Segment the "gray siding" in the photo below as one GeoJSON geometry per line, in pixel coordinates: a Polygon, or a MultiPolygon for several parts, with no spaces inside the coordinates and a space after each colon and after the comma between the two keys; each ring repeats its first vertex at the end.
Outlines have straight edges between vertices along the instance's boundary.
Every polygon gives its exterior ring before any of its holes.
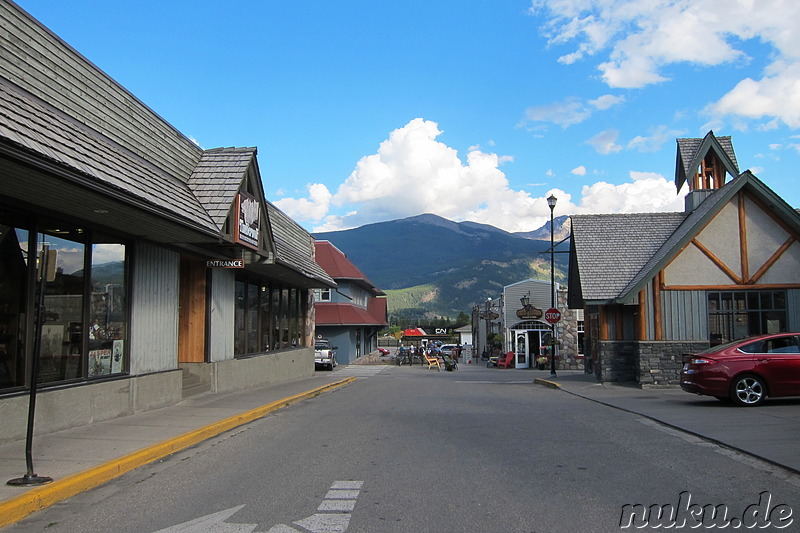
{"type": "Polygon", "coordinates": [[[203,151],[161,118],[130,93],[76,51],[14,4],[0,1],[0,49],[9,54],[0,64],[0,75],[6,78],[92,128],[103,133],[148,161],[176,176],[187,180],[203,151]]]}
{"type": "Polygon", "coordinates": [[[800,289],[789,289],[787,292],[787,330],[793,332],[800,331],[800,289]]]}
{"type": "Polygon", "coordinates": [[[662,323],[664,340],[690,340],[707,341],[709,337],[708,332],[708,319],[707,300],[705,291],[662,291],[662,323]]]}
{"type": "Polygon", "coordinates": [[[178,330],[178,317],[180,257],[178,253],[144,242],[138,242],[135,247],[133,257],[131,289],[132,312],[131,317],[131,375],[168,370],[177,368],[178,330]]]}
{"type": "Polygon", "coordinates": [[[212,273],[211,289],[209,311],[210,315],[209,352],[211,363],[234,359],[234,304],[235,274],[232,270],[214,269],[212,273]]]}

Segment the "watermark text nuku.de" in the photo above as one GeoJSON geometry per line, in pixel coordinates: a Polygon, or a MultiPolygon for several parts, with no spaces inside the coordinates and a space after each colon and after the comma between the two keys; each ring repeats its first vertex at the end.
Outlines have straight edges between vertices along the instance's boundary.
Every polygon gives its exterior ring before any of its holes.
{"type": "Polygon", "coordinates": [[[734,516],[723,503],[718,505],[692,503],[692,496],[688,491],[680,492],[678,504],[656,504],[648,506],[640,504],[627,504],[623,506],[619,525],[621,529],[632,528],[636,529],[653,528],[677,529],[682,528],[700,528],[761,529],[769,527],[780,529],[789,527],[793,522],[791,506],[784,504],[776,504],[772,502],[772,495],[766,491],[759,493],[759,501],[746,507],[740,516],[734,516]]]}

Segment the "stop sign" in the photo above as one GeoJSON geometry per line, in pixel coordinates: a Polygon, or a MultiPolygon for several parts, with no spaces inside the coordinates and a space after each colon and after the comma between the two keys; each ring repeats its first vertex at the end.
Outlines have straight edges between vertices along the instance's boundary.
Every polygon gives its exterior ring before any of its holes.
{"type": "Polygon", "coordinates": [[[544,313],[544,317],[547,322],[551,324],[558,323],[561,319],[561,313],[558,309],[554,308],[550,308],[544,313]]]}

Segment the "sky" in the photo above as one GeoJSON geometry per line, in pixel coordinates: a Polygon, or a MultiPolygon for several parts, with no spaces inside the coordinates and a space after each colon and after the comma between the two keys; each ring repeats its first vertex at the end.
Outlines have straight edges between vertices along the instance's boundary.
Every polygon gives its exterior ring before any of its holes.
{"type": "Polygon", "coordinates": [[[266,198],[311,232],[339,230],[431,212],[454,221],[475,221],[511,231],[532,231],[550,220],[547,196],[556,196],[555,216],[590,213],[682,211],[686,188],[675,189],[676,137],[703,137],[708,131],[731,136],[741,172],[749,169],[793,207],[800,207],[800,30],[800,3],[796,0],[291,0],[239,0],[227,3],[203,0],[18,0],[18,4],[202,148],[256,146],[266,198]]]}

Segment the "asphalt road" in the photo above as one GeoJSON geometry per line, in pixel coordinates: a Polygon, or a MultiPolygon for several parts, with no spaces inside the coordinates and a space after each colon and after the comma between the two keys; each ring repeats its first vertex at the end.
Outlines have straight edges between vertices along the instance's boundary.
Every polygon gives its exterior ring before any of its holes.
{"type": "Polygon", "coordinates": [[[537,386],[519,373],[464,366],[457,372],[428,371],[418,367],[376,367],[351,385],[292,406],[49,508],[7,529],[11,531],[86,532],[228,531],[349,533],[434,532],[617,532],[637,508],[650,527],[658,523],[653,511],[670,504],[679,509],[675,519],[704,519],[712,525],[709,506],[725,506],[728,515],[712,519],[730,521],[730,526],[763,525],[771,518],[773,527],[757,530],[798,531],[800,517],[786,517],[786,509],[800,511],[800,487],[752,459],[721,451],[717,446],[634,415],[559,391],[537,386]]]}

